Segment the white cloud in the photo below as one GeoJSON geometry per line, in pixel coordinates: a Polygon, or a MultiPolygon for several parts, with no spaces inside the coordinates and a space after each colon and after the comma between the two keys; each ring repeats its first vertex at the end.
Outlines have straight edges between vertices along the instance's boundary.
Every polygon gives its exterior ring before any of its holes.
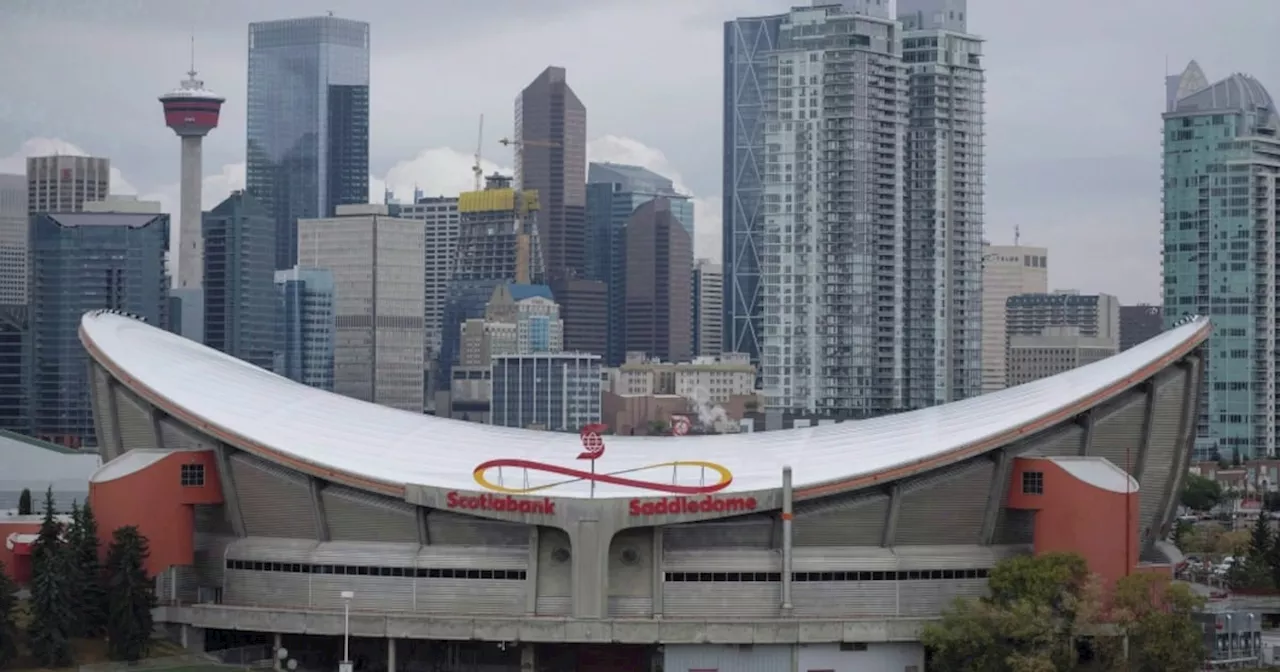
{"type": "Polygon", "coordinates": [[[700,258],[709,258],[718,262],[721,257],[721,243],[722,201],[720,196],[698,196],[688,188],[681,175],[661,150],[646,145],[635,139],[613,135],[605,135],[588,142],[587,152],[589,161],[618,163],[640,166],[671,179],[676,190],[691,196],[694,204],[695,255],[700,258]]]}
{"type": "MultiPolygon", "coordinates": [[[[396,197],[405,202],[411,201],[415,187],[422,190],[428,196],[441,195],[452,196],[474,189],[474,156],[448,147],[421,150],[413,159],[398,162],[390,168],[381,182],[394,191],[396,197]]],[[[485,175],[491,174],[495,171],[511,175],[514,169],[482,158],[481,166],[485,175]]],[[[374,178],[371,177],[370,185],[371,201],[376,193],[376,202],[381,202],[383,197],[382,189],[374,190],[374,178]]]]}

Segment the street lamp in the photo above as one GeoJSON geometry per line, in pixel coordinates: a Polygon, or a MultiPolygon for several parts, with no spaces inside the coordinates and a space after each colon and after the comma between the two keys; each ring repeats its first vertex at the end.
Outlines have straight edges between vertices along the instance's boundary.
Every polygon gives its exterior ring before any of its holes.
{"type": "Polygon", "coordinates": [[[344,633],[343,638],[344,652],[343,659],[340,663],[339,672],[353,672],[353,665],[350,659],[349,652],[349,625],[350,605],[355,596],[354,591],[341,591],[340,596],[344,602],[344,633]]]}

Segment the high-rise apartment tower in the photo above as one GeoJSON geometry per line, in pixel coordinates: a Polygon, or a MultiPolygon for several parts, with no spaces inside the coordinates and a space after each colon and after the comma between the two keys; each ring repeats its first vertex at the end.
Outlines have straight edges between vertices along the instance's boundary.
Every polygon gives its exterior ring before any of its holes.
{"type": "Polygon", "coordinates": [[[1022,294],[1044,294],[1048,292],[1048,252],[1042,247],[988,245],[984,248],[982,274],[982,391],[986,394],[1006,387],[1008,344],[1006,303],[1010,297],[1022,294]]]}
{"type": "Polygon", "coordinates": [[[1277,350],[1277,214],[1280,209],[1280,123],[1275,102],[1257,78],[1237,73],[1212,83],[1194,61],[1181,74],[1167,78],[1163,145],[1164,213],[1163,230],[1164,322],[1170,327],[1189,313],[1210,316],[1214,329],[1209,345],[1195,449],[1200,458],[1275,455],[1278,407],[1274,382],[1280,372],[1277,350]]]}

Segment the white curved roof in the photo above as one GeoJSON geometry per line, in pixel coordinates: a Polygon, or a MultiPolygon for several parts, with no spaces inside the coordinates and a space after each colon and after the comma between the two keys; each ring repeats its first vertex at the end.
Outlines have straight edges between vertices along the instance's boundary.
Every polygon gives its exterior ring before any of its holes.
{"type": "Polygon", "coordinates": [[[1136,493],[1140,489],[1138,481],[1118,466],[1104,458],[1087,456],[1067,456],[1061,457],[1044,458],[1057,465],[1073,477],[1096,488],[1116,493],[1136,493]]]}
{"type": "MultiPolygon", "coordinates": [[[[534,460],[564,468],[589,469],[589,463],[575,459],[582,447],[578,435],[499,427],[432,417],[383,407],[307,387],[139,321],[111,313],[88,313],[82,320],[81,337],[91,355],[131,387],[179,418],[223,435],[223,439],[274,459],[350,482],[372,481],[397,488],[407,483],[450,489],[481,490],[473,475],[478,463],[507,458],[534,460]]],[[[630,478],[689,485],[717,482],[711,470],[683,466],[655,468],[646,465],[701,460],[720,464],[732,473],[732,483],[719,494],[777,488],[784,464],[792,467],[796,490],[821,485],[842,489],[872,479],[900,477],[911,471],[938,466],[993,448],[1024,434],[1061,422],[1167,366],[1203,341],[1209,333],[1208,319],[1198,318],[1113,357],[1048,379],[951,404],[869,420],[761,433],[679,437],[606,436],[606,453],[594,465],[601,474],[627,471],[630,478]]],[[[487,472],[488,479],[511,486],[557,484],[535,494],[563,497],[591,497],[589,483],[557,475],[509,467],[487,472]]],[[[625,486],[597,484],[595,497],[656,496],[654,492],[625,486]]]]}

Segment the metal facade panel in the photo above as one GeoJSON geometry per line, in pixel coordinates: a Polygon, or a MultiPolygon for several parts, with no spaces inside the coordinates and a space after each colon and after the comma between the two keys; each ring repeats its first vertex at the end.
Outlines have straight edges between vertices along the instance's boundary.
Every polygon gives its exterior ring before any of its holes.
{"type": "Polygon", "coordinates": [[[895,543],[899,545],[976,544],[980,541],[981,532],[994,471],[994,463],[983,457],[951,469],[942,470],[911,483],[900,495],[902,499],[898,516],[895,543]]]}
{"type": "Polygon", "coordinates": [[[853,496],[839,496],[818,502],[800,502],[796,507],[793,528],[793,543],[796,547],[809,546],[827,547],[834,546],[877,546],[881,544],[890,501],[889,497],[882,493],[865,493],[853,496]]]}
{"type": "Polygon", "coordinates": [[[917,642],[876,642],[867,644],[865,650],[857,651],[841,650],[840,644],[803,644],[798,647],[798,669],[802,672],[825,670],[844,672],[918,672],[925,669],[925,650],[923,645],[917,642]]]}
{"type": "Polygon", "coordinates": [[[1155,524],[1166,488],[1170,487],[1169,479],[1174,466],[1174,460],[1180,457],[1181,450],[1179,432],[1188,376],[1184,374],[1174,378],[1157,389],[1156,406],[1151,429],[1150,445],[1139,486],[1141,528],[1138,534],[1144,534],[1147,527],[1155,524]]]}
{"type": "Polygon", "coordinates": [[[307,478],[244,453],[236,453],[230,460],[247,535],[312,539],[318,539],[312,496],[307,478]]]}
{"type": "Polygon", "coordinates": [[[138,449],[156,449],[158,446],[149,406],[139,401],[121,387],[116,387],[115,402],[116,416],[123,452],[138,449]]]}
{"type": "Polygon", "coordinates": [[[431,509],[427,517],[428,536],[430,543],[452,546],[503,546],[528,547],[529,535],[528,527],[522,524],[491,520],[431,509]]]}
{"type": "Polygon", "coordinates": [[[227,512],[223,504],[214,505],[194,505],[195,533],[234,536],[234,531],[227,516],[227,512]]]}
{"type": "Polygon", "coordinates": [[[705,548],[752,548],[765,549],[774,547],[773,538],[774,519],[769,515],[750,515],[722,520],[670,526],[663,527],[663,542],[665,548],[675,550],[705,548]]]}
{"type": "Polygon", "coordinates": [[[665,551],[662,560],[664,572],[736,572],[743,571],[760,572],[781,571],[781,552],[772,550],[743,550],[665,551]]]}
{"type": "Polygon", "coordinates": [[[99,447],[104,463],[118,457],[122,452],[116,440],[116,420],[110,409],[110,392],[109,375],[97,364],[91,366],[93,390],[91,395],[92,409],[94,413],[95,427],[99,447]]]}
{"type": "Polygon", "coordinates": [[[500,615],[516,616],[524,614],[527,582],[510,580],[428,579],[417,579],[417,594],[416,611],[424,613],[451,614],[500,615]]]}
{"type": "Polygon", "coordinates": [[[611,539],[606,574],[608,585],[607,596],[610,610],[617,608],[625,611],[627,616],[646,616],[651,613],[654,581],[654,553],[653,528],[632,528],[618,533],[611,539]]]}
{"type": "Polygon", "coordinates": [[[215,447],[214,441],[197,433],[185,426],[170,418],[164,417],[159,422],[161,443],[164,448],[174,450],[211,450],[215,447]]]}
{"type": "Polygon", "coordinates": [[[1130,473],[1135,469],[1142,446],[1142,437],[1146,408],[1147,395],[1140,391],[1134,391],[1123,396],[1118,404],[1106,410],[1103,416],[1094,421],[1089,452],[1090,456],[1103,457],[1116,466],[1130,473]]]}
{"type": "Polygon", "coordinates": [[[318,543],[310,553],[310,562],[314,564],[331,565],[345,565],[410,568],[417,566],[419,547],[416,543],[409,544],[401,543],[363,543],[344,541],[318,543]]]}
{"type": "Polygon", "coordinates": [[[345,606],[340,594],[344,591],[352,591],[356,594],[351,603],[352,609],[375,611],[412,611],[414,607],[414,577],[383,577],[322,574],[311,574],[309,579],[310,608],[340,610],[345,606]]]}
{"type": "Polygon", "coordinates": [[[1026,450],[1017,453],[1023,456],[1041,456],[1045,457],[1078,456],[1084,432],[1082,427],[1075,423],[1068,423],[1044,431],[1031,437],[1028,441],[1026,450]]]}
{"type": "Polygon", "coordinates": [[[236,537],[230,536],[203,534],[197,533],[195,537],[194,550],[194,567],[196,584],[197,588],[221,588],[223,584],[227,548],[236,541],[236,537]]]}
{"type": "Polygon", "coordinates": [[[985,579],[954,579],[950,580],[912,580],[899,582],[899,615],[906,617],[936,617],[958,597],[975,598],[985,595],[987,590],[987,583],[985,579]]]}
{"type": "Polygon", "coordinates": [[[652,597],[637,597],[615,596],[610,595],[608,599],[608,616],[614,618],[646,618],[652,616],[652,597]]]}
{"type": "Polygon", "coordinates": [[[663,671],[668,672],[688,672],[700,670],[713,670],[719,672],[784,672],[792,669],[792,646],[788,645],[665,645],[663,649],[663,671]]]}
{"type": "Polygon", "coordinates": [[[1001,508],[997,522],[992,543],[1004,545],[1029,545],[1034,543],[1035,512],[1031,510],[1001,508]]]}
{"type": "Polygon", "coordinates": [[[311,563],[311,554],[319,543],[313,540],[260,537],[250,537],[235,540],[226,550],[226,559],[270,562],[311,563]]]}
{"type": "Polygon", "coordinates": [[[570,615],[572,606],[572,549],[570,540],[566,532],[557,528],[539,527],[537,537],[538,546],[536,588],[536,611],[538,615],[570,615]]]}
{"type": "Polygon", "coordinates": [[[225,576],[224,603],[244,606],[308,608],[310,597],[310,574],[299,574],[226,569],[225,576]]]}
{"type": "Polygon", "coordinates": [[[453,546],[431,545],[420,547],[417,556],[417,566],[425,568],[482,569],[523,570],[528,569],[529,555],[527,550],[507,547],[453,546]]]}
{"type": "Polygon", "coordinates": [[[795,582],[792,587],[793,613],[797,618],[893,617],[897,614],[899,581],[853,581],[825,582],[795,582]]]}
{"type": "Polygon", "coordinates": [[[418,522],[413,506],[404,502],[336,485],[328,485],[320,493],[330,540],[339,541],[390,542],[417,543],[419,537],[418,522]]]}
{"type": "Polygon", "coordinates": [[[781,595],[781,582],[663,582],[663,618],[727,618],[738,619],[761,618],[776,618],[779,614],[781,595]]]}

